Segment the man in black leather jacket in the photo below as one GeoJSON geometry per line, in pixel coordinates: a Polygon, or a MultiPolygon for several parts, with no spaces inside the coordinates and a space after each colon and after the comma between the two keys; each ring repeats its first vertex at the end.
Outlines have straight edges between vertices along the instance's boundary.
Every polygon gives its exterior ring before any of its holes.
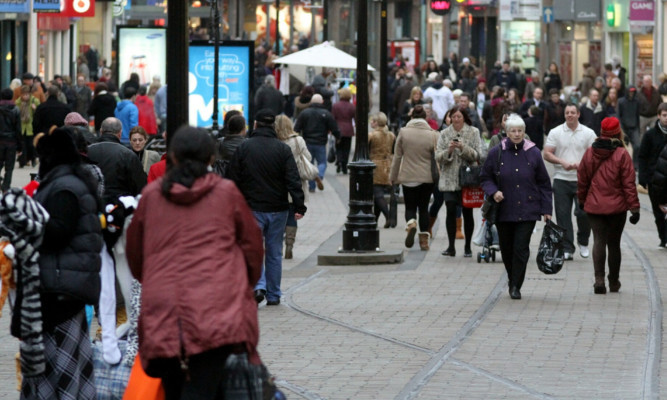
{"type": "Polygon", "coordinates": [[[1,187],[3,193],[9,189],[11,184],[13,171],[17,156],[21,156],[22,147],[20,112],[12,100],[13,95],[13,91],[7,88],[2,90],[0,94],[0,171],[4,165],[5,170],[5,174],[3,178],[1,187]]]}

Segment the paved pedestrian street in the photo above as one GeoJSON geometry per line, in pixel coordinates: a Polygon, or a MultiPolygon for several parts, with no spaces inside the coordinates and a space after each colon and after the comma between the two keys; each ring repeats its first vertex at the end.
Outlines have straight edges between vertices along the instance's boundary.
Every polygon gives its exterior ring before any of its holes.
{"type": "MultiPolygon", "coordinates": [[[[446,248],[445,209],[441,210],[434,232],[435,236],[429,252],[421,252],[418,246],[405,250],[405,262],[395,265],[347,266],[317,266],[317,254],[335,252],[342,244],[342,228],[346,218],[349,176],[337,175],[330,166],[325,181],[325,190],[309,194],[308,213],[299,223],[293,260],[284,260],[282,303],[278,306],[260,306],[260,355],[289,399],[656,399],[667,397],[660,375],[667,368],[663,356],[663,311],[661,291],[667,292],[667,250],[660,250],[647,195],[640,195],[642,214],[638,225],[626,225],[622,245],[621,292],[594,296],[592,258],[582,259],[577,252],[558,275],[543,275],[533,261],[544,223],[539,222],[531,241],[531,255],[521,300],[510,300],[503,262],[477,263],[476,258],[463,258],[463,240],[457,240],[457,258],[445,257],[439,253],[446,248]]],[[[0,323],[0,399],[16,399],[14,357],[19,343],[9,335],[9,309],[5,307],[0,323]]],[[[403,208],[399,208],[399,227],[380,230],[381,249],[404,249],[403,208]]],[[[15,183],[27,181],[29,169],[15,170],[15,183]]]]}

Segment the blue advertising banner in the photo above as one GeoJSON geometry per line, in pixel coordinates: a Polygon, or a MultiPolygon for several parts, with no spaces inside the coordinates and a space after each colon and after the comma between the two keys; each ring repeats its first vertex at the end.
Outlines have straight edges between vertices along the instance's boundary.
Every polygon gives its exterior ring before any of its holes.
{"type": "MultiPolygon", "coordinates": [[[[252,42],[225,42],[219,49],[218,123],[221,128],[226,111],[235,110],[241,111],[248,121],[250,114],[251,90],[251,75],[253,71],[252,58],[252,42]]],[[[189,48],[189,124],[198,127],[212,127],[213,119],[214,55],[214,46],[208,43],[200,44],[192,43],[189,48]]]]}
{"type": "Polygon", "coordinates": [[[29,7],[30,3],[26,0],[0,0],[0,12],[5,13],[28,13],[30,9],[29,7]]]}
{"type": "Polygon", "coordinates": [[[61,12],[61,0],[34,0],[33,7],[33,12],[61,12]]]}

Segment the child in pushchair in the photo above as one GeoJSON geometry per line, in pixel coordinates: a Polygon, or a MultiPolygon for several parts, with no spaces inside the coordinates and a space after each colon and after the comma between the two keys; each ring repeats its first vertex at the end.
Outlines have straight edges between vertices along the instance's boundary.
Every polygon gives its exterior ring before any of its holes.
{"type": "Polygon", "coordinates": [[[495,225],[486,220],[483,220],[481,230],[476,239],[475,244],[482,247],[482,251],[477,253],[477,262],[481,263],[483,259],[487,264],[491,261],[496,262],[496,251],[500,250],[498,243],[498,233],[495,225]]]}

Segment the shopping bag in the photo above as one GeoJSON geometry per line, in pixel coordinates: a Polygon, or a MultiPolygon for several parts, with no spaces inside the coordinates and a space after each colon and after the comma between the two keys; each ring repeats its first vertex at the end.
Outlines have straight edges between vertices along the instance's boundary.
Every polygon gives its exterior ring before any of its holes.
{"type": "Polygon", "coordinates": [[[536,260],[539,270],[546,274],[555,274],[559,272],[563,266],[564,262],[564,256],[563,241],[565,233],[565,229],[557,225],[550,220],[547,220],[539,246],[536,260]]]}
{"type": "Polygon", "coordinates": [[[478,187],[462,187],[462,206],[466,208],[479,208],[483,206],[484,200],[484,192],[481,187],[477,186],[478,187]]]}
{"type": "Polygon", "coordinates": [[[327,161],[330,163],[335,163],[336,161],[336,141],[334,136],[333,135],[329,135],[328,144],[328,152],[327,161]]]}
{"type": "Polygon", "coordinates": [[[273,378],[264,364],[255,364],[251,363],[247,353],[240,354],[232,354],[227,357],[224,368],[224,399],[229,400],[271,400],[285,395],[277,389],[273,378]]]}
{"type": "Polygon", "coordinates": [[[135,359],[125,391],[123,396],[123,400],[165,400],[165,395],[161,379],[148,376],[144,371],[141,365],[139,355],[137,355],[135,359]]]}

